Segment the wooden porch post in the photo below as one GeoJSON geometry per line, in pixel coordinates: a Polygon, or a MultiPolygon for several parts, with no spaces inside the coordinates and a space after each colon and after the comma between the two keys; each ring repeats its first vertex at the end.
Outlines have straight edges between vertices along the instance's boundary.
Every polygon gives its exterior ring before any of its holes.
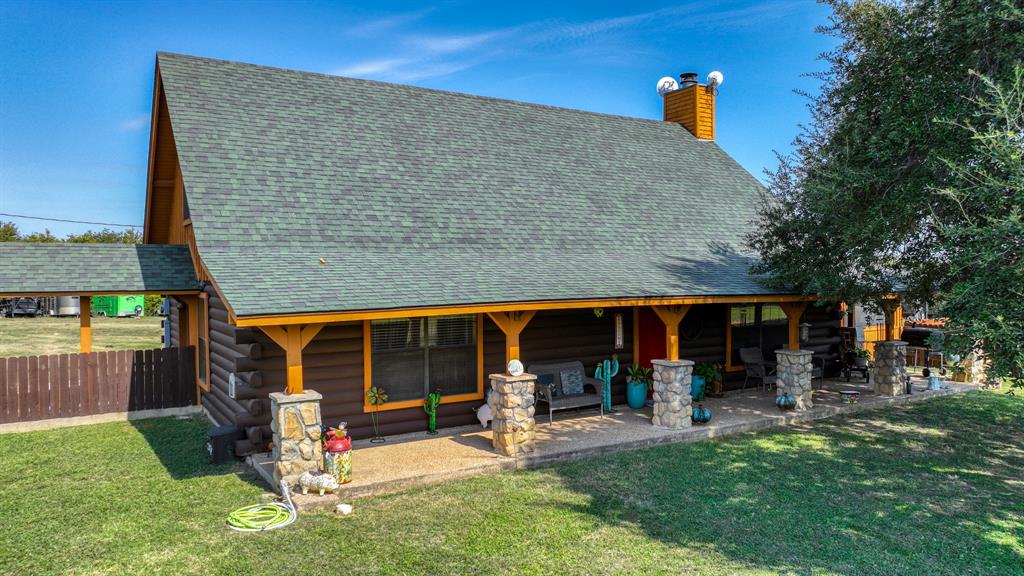
{"type": "Polygon", "coordinates": [[[506,337],[506,365],[513,359],[521,359],[520,354],[520,334],[525,327],[534,316],[536,311],[521,311],[519,312],[488,312],[488,315],[502,331],[506,337]]]}
{"type": "Polygon", "coordinates": [[[303,378],[302,351],[309,342],[318,334],[325,324],[317,323],[318,324],[274,326],[260,326],[261,330],[266,334],[286,352],[287,379],[286,394],[297,394],[303,392],[303,378]]]}
{"type": "Polygon", "coordinates": [[[808,306],[809,302],[794,302],[790,303],[780,303],[778,304],[787,316],[788,324],[788,348],[795,351],[800,349],[799,322],[802,315],[808,306]]]}
{"type": "Polygon", "coordinates": [[[902,307],[898,304],[893,307],[888,307],[884,308],[885,316],[885,331],[884,339],[887,341],[897,340],[901,336],[903,324],[903,318],[902,307]]]}
{"type": "Polygon", "coordinates": [[[91,316],[91,297],[83,295],[79,296],[80,318],[80,353],[88,353],[92,351],[91,316]]]}
{"type": "Polygon", "coordinates": [[[678,329],[680,323],[687,313],[691,305],[685,303],[684,305],[652,306],[652,310],[655,312],[665,325],[666,329],[666,360],[679,360],[679,344],[678,329]]]}

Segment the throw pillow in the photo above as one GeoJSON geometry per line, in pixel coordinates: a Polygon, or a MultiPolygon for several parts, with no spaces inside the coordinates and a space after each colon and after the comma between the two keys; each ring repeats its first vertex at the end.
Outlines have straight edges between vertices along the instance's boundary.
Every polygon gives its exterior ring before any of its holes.
{"type": "Polygon", "coordinates": [[[578,370],[573,369],[571,370],[564,370],[560,372],[561,385],[563,394],[567,396],[583,394],[584,390],[583,385],[583,374],[578,370]]]}

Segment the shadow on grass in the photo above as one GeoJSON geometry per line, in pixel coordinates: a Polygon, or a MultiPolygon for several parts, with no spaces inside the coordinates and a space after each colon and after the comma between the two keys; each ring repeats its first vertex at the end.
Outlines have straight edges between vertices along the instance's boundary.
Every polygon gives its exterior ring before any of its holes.
{"type": "Polygon", "coordinates": [[[207,435],[210,425],[209,421],[204,418],[196,416],[187,417],[168,417],[134,420],[130,423],[145,440],[154,454],[171,477],[176,480],[212,476],[219,476],[236,470],[240,478],[252,484],[267,488],[241,460],[224,464],[211,464],[206,447],[207,435]]]}
{"type": "Polygon", "coordinates": [[[724,441],[662,447],[618,454],[594,461],[552,468],[570,490],[588,495],[587,504],[571,508],[609,525],[629,525],[666,544],[683,547],[710,547],[737,563],[764,570],[844,574],[1024,574],[1024,486],[1019,477],[1024,465],[1024,399],[1010,400],[989,394],[970,394],[906,408],[871,412],[773,433],[738,436],[724,441]]]}

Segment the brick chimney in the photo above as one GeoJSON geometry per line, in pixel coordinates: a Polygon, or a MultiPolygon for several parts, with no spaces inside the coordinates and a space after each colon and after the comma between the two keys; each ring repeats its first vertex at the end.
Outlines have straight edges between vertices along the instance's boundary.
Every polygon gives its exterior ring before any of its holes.
{"type": "Polygon", "coordinates": [[[680,123],[699,139],[706,140],[715,140],[715,131],[714,127],[715,115],[714,111],[716,87],[698,83],[696,73],[688,72],[680,75],[681,81],[678,89],[664,94],[664,121],[680,123]]]}

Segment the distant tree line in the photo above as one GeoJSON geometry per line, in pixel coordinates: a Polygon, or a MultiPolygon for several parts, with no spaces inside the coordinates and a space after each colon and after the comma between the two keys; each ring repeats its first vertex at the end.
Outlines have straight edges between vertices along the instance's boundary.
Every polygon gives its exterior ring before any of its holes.
{"type": "Polygon", "coordinates": [[[53,243],[57,242],[76,243],[115,243],[136,244],[142,242],[142,233],[132,227],[121,231],[112,230],[107,228],[97,231],[90,230],[79,234],[68,234],[63,238],[59,238],[46,229],[42,232],[36,232],[25,234],[21,233],[16,223],[8,221],[0,221],[0,242],[36,242],[53,243]]]}

